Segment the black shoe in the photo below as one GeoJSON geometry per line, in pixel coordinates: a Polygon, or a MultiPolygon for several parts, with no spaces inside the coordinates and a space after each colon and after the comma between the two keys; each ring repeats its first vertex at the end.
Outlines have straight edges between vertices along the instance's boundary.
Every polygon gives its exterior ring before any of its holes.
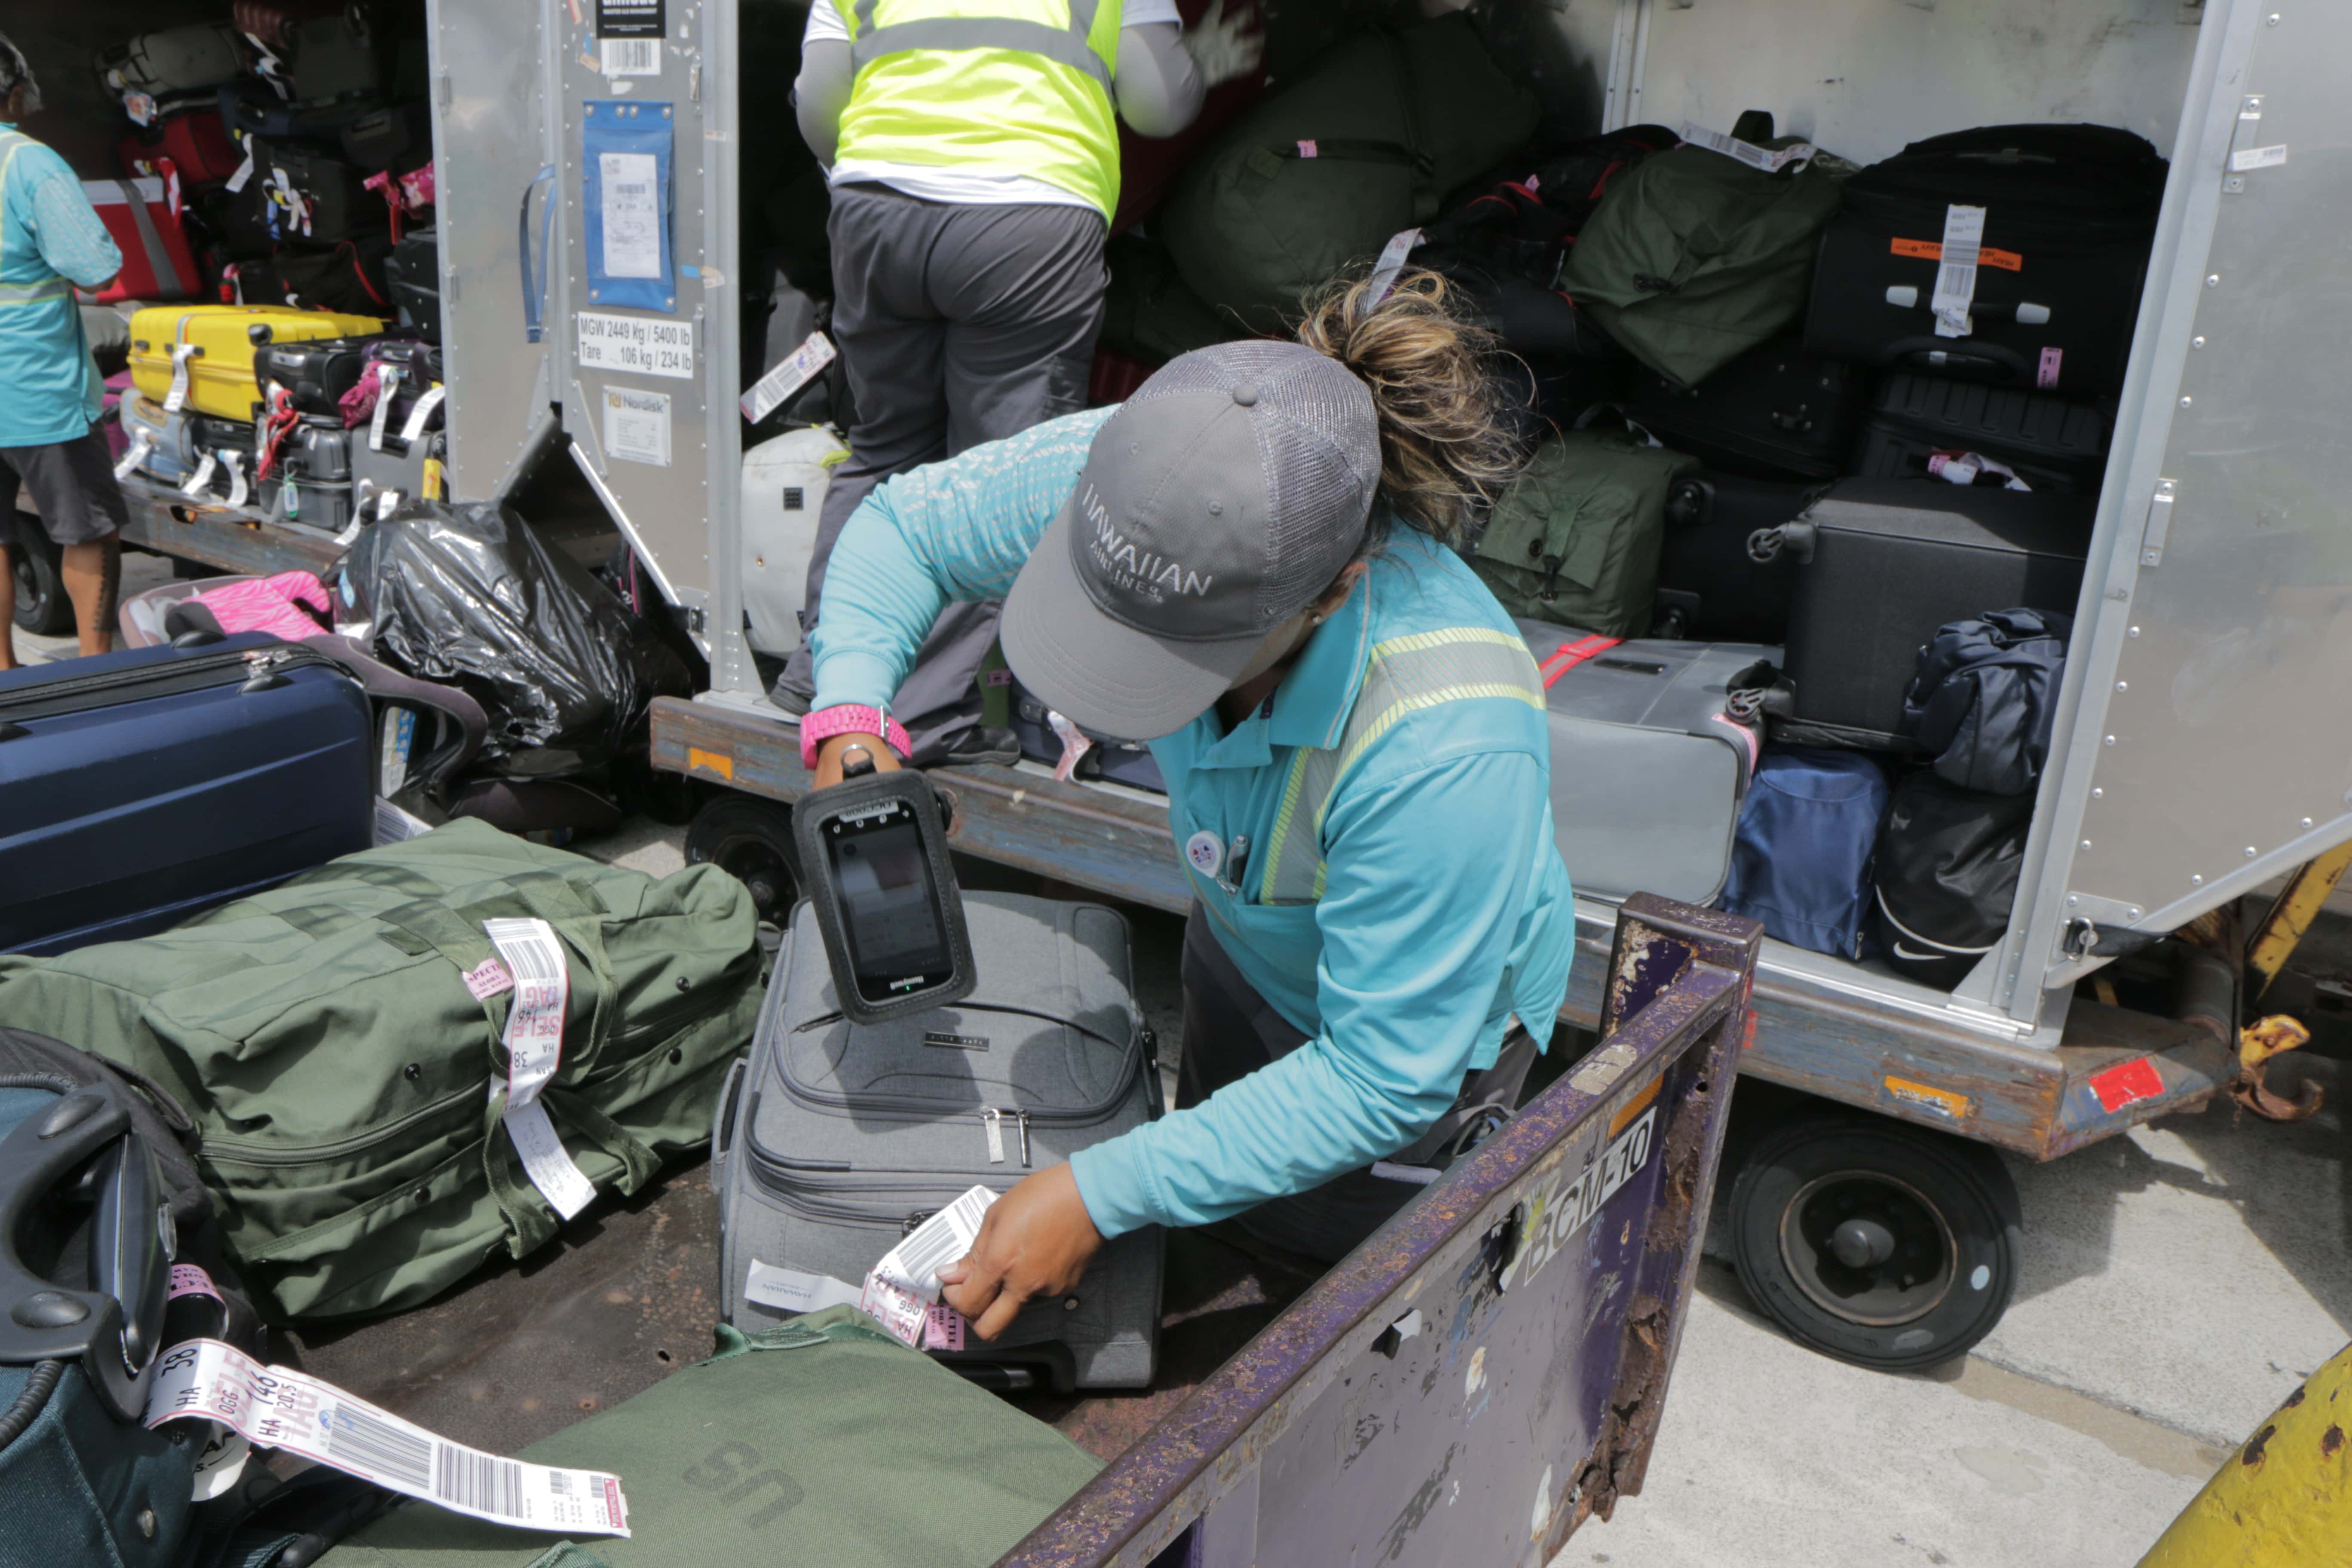
{"type": "Polygon", "coordinates": [[[1011,729],[976,726],[961,735],[940,755],[928,759],[922,765],[971,765],[990,763],[1008,766],[1018,762],[1022,754],[1017,736],[1011,729]]]}
{"type": "Polygon", "coordinates": [[[772,704],[787,714],[804,717],[810,710],[814,693],[804,693],[787,685],[781,678],[772,688],[769,695],[772,704]]]}

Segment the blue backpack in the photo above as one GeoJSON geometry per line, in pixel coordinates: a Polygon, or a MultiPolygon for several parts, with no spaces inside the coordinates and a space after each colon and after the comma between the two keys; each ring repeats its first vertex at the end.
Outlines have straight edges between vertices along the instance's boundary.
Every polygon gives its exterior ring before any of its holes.
{"type": "Polygon", "coordinates": [[[1787,747],[1768,749],[1750,784],[1737,828],[1730,868],[1719,907],[1760,921],[1768,935],[1808,949],[1851,960],[1874,955],[1877,945],[1870,925],[1873,853],[1891,795],[1885,771],[1870,755],[1853,751],[1787,747]]]}

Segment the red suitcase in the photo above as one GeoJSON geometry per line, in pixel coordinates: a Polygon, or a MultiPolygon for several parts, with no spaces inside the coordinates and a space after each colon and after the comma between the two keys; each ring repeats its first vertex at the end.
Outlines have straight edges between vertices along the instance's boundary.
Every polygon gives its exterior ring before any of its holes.
{"type": "Polygon", "coordinates": [[[202,292],[202,276],[183,225],[176,187],[167,179],[147,177],[129,180],[84,182],[83,190],[124,259],[121,273],[109,289],[89,298],[98,304],[122,300],[163,301],[190,300],[202,292]]]}
{"type": "Polygon", "coordinates": [[[124,136],[117,144],[118,160],[126,175],[162,175],[167,173],[163,164],[167,162],[188,186],[215,184],[231,178],[242,158],[224,126],[215,95],[207,91],[198,104],[180,109],[160,109],[154,121],[124,136]]]}

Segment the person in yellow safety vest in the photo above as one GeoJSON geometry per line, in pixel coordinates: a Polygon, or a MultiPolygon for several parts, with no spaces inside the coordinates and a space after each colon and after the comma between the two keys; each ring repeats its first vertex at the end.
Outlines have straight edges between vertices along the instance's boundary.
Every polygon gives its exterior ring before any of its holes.
{"type": "MultiPolygon", "coordinates": [[[[809,651],[832,545],[860,502],[885,478],[1082,409],[1108,279],[1103,254],[1119,184],[1118,117],[1145,137],[1172,136],[1192,121],[1209,88],[1257,69],[1264,40],[1218,0],[1195,28],[1182,28],[1175,0],[989,0],[983,16],[967,0],[812,0],[795,92],[802,135],[830,170],[834,335],[856,404],[847,461],[833,471],[821,513],[802,614],[803,642],[775,687],[780,706],[804,712],[814,689],[809,651]]],[[[995,638],[996,605],[952,605],[933,629],[891,710],[913,734],[916,761],[1013,762],[1020,753],[1010,731],[981,729],[977,673],[995,638]]]]}
{"type": "Polygon", "coordinates": [[[39,88],[22,52],[0,35],[0,671],[16,668],[10,636],[18,569],[32,565],[18,554],[50,545],[56,547],[63,586],[76,611],[83,656],[110,649],[120,568],[119,531],[129,519],[103,437],[95,426],[103,391],[83,329],[73,287],[103,290],[121,268],[121,257],[69,167],[53,150],[18,131],[17,121],[40,110],[39,88]],[[20,520],[16,505],[20,490],[30,492],[39,518],[20,520]]]}

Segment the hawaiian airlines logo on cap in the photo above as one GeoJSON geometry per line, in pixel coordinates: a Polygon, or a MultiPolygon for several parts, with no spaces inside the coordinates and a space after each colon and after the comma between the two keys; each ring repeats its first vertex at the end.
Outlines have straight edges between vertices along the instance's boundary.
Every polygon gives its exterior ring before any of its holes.
{"type": "Polygon", "coordinates": [[[1084,482],[1079,504],[1086,527],[1087,557],[1097,574],[1099,586],[1134,595],[1156,605],[1174,596],[1205,597],[1216,578],[1149,548],[1118,528],[1090,480],[1084,482]]]}

